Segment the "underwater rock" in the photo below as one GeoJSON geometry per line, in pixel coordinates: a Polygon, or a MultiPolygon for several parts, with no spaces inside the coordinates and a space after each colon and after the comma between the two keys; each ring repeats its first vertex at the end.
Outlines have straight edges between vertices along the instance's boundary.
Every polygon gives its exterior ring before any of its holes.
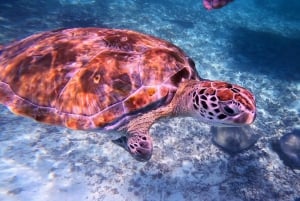
{"type": "Polygon", "coordinates": [[[221,8],[228,4],[229,3],[233,1],[234,0],[203,0],[203,3],[204,7],[208,10],[221,8]]]}
{"type": "Polygon", "coordinates": [[[235,154],[240,152],[250,147],[255,144],[259,137],[250,126],[246,126],[242,127],[212,127],[211,131],[213,136],[212,141],[219,147],[225,151],[231,154],[235,154]]]}
{"type": "Polygon", "coordinates": [[[280,158],[282,159],[285,164],[293,168],[300,169],[300,129],[295,129],[290,133],[286,134],[280,138],[279,143],[279,149],[280,147],[279,154],[280,158]]]}

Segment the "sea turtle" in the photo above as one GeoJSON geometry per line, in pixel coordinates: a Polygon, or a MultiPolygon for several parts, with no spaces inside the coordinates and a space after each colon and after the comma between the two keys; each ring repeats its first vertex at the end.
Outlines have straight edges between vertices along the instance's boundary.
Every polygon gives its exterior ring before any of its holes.
{"type": "Polygon", "coordinates": [[[233,1],[234,0],[203,0],[203,6],[208,10],[214,9],[218,9],[223,7],[229,3],[233,1]]]}
{"type": "Polygon", "coordinates": [[[201,121],[216,125],[235,126],[251,124],[254,120],[256,115],[255,97],[249,90],[236,85],[220,81],[212,81],[200,78],[196,71],[195,64],[180,48],[164,40],[144,34],[129,30],[125,30],[98,28],[71,28],[51,31],[35,34],[24,39],[3,47],[0,51],[0,103],[6,105],[13,113],[30,117],[38,121],[50,124],[67,126],[68,128],[85,130],[101,128],[108,130],[122,130],[125,135],[113,141],[125,148],[134,158],[140,161],[148,161],[152,154],[152,139],[149,133],[150,126],[159,118],[169,116],[192,116],[201,121]]]}

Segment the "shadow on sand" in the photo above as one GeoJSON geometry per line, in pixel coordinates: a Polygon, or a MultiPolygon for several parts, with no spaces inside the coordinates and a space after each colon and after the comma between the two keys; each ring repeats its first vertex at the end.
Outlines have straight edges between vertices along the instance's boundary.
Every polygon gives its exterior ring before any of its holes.
{"type": "Polygon", "coordinates": [[[249,71],[254,74],[263,74],[279,79],[300,81],[300,59],[299,55],[300,49],[300,40],[299,36],[294,38],[290,38],[277,34],[269,32],[259,32],[240,27],[233,30],[233,36],[231,40],[232,47],[228,47],[228,52],[232,55],[238,55],[242,58],[239,59],[237,58],[238,65],[235,65],[244,70],[249,71]]]}

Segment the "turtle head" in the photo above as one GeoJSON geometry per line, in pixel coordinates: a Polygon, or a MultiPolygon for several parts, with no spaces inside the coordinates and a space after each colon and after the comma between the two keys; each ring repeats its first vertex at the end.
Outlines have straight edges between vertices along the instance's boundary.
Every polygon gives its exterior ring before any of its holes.
{"type": "Polygon", "coordinates": [[[199,119],[204,122],[214,125],[219,126],[241,126],[251,124],[255,120],[256,114],[256,109],[255,98],[253,94],[248,90],[240,86],[224,82],[218,81],[200,80],[202,81],[192,81],[186,85],[184,91],[186,99],[184,97],[188,109],[186,113],[199,119]]]}

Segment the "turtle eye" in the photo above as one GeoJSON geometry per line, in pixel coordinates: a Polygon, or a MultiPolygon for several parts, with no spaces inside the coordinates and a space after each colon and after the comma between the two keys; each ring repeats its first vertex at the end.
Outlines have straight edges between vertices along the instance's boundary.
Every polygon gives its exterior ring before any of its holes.
{"type": "Polygon", "coordinates": [[[222,110],[225,114],[229,116],[233,116],[239,113],[240,113],[240,109],[239,109],[238,105],[232,102],[228,102],[226,103],[222,103],[221,106],[222,110]]]}

